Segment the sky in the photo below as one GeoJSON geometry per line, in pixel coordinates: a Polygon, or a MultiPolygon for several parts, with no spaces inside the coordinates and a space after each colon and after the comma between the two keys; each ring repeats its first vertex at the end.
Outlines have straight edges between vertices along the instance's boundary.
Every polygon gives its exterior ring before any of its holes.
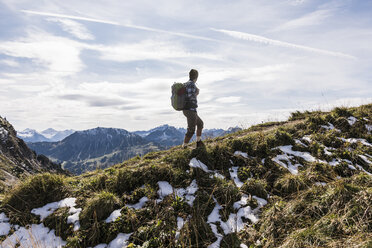
{"type": "Polygon", "coordinates": [[[47,128],[83,130],[98,127],[124,128],[130,131],[145,130],[165,124],[186,128],[186,119],[181,112],[172,109],[170,100],[172,83],[188,81],[188,72],[193,68],[199,71],[197,86],[200,90],[198,114],[203,119],[205,128],[225,128],[237,126],[244,128],[266,121],[285,120],[293,111],[326,110],[338,106],[355,106],[372,103],[372,0],[338,0],[334,1],[314,0],[160,0],[156,1],[148,0],[98,0],[94,1],[80,0],[0,0],[0,116],[6,117],[17,130],[32,128],[40,131],[47,128]]]}

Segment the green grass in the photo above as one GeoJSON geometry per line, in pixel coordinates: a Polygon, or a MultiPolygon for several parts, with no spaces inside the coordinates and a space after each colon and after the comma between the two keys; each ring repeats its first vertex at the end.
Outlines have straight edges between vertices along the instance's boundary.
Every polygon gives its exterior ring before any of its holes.
{"type": "MultiPolygon", "coordinates": [[[[6,193],[1,207],[11,219],[12,224],[38,223],[38,218],[30,214],[30,209],[68,197],[77,197],[77,207],[83,208],[80,216],[81,228],[78,232],[73,232],[73,224],[66,225],[67,209],[60,209],[44,220],[44,224],[53,229],[68,242],[68,247],[92,247],[100,243],[108,243],[115,238],[118,233],[132,233],[129,247],[206,247],[217,240],[208,222],[208,218],[215,206],[215,199],[223,208],[219,213],[223,222],[227,221],[230,215],[238,212],[232,205],[246,193],[249,197],[248,205],[253,209],[259,205],[251,196],[257,196],[268,200],[268,205],[261,209],[260,219],[256,224],[251,223],[238,233],[232,233],[223,237],[220,247],[240,247],[241,242],[250,247],[341,247],[345,244],[349,247],[370,247],[372,243],[372,212],[370,208],[372,200],[372,177],[357,170],[349,169],[346,159],[358,164],[372,174],[372,166],[364,162],[359,155],[372,154],[372,148],[361,144],[344,143],[341,138],[360,138],[372,143],[371,136],[364,127],[372,121],[372,104],[354,108],[338,108],[328,112],[295,112],[287,122],[264,123],[223,137],[205,140],[205,148],[195,149],[182,149],[176,146],[166,151],[150,153],[142,158],[138,156],[106,169],[93,171],[76,177],[67,177],[45,174],[30,177],[6,193]],[[331,166],[320,161],[311,163],[294,157],[290,160],[302,163],[298,175],[292,175],[286,169],[272,161],[275,156],[282,153],[275,147],[291,145],[293,150],[306,152],[321,160],[330,162],[338,158],[341,162],[336,166],[331,166]],[[189,206],[184,199],[171,194],[164,198],[162,202],[157,202],[158,181],[167,181],[175,188],[186,188],[195,178],[198,186],[193,206],[189,206]],[[211,170],[216,170],[224,179],[213,177],[198,168],[190,168],[189,163],[192,157],[199,159],[211,170]],[[238,178],[245,184],[240,188],[236,187],[231,179],[229,170],[232,166],[238,166],[238,178]],[[126,204],[135,204],[145,195],[149,200],[145,207],[137,210],[128,208],[126,204]],[[116,209],[121,209],[121,215],[114,223],[105,223],[105,219],[116,209]],[[177,228],[177,216],[187,220],[177,240],[175,236],[177,228]],[[352,115],[359,120],[351,127],[346,119],[352,115]],[[249,158],[234,155],[235,150],[248,153],[249,158]],[[322,126],[331,123],[339,130],[326,130],[322,126]],[[325,147],[333,148],[330,155],[325,154],[325,147]],[[311,143],[301,139],[305,136],[311,137],[311,143]],[[305,145],[297,144],[295,140],[301,140],[305,145]],[[324,181],[325,186],[315,184],[324,181]]],[[[218,224],[218,233],[223,233],[222,227],[218,224]]]]}

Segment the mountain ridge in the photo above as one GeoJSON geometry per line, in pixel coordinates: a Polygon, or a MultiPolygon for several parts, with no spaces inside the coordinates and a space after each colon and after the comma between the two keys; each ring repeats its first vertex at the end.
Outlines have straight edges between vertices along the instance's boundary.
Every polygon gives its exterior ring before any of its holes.
{"type": "Polygon", "coordinates": [[[66,137],[73,133],[75,131],[71,129],[60,131],[58,131],[52,128],[49,128],[39,132],[33,129],[27,128],[22,131],[18,132],[17,133],[17,137],[21,138],[22,139],[27,143],[32,142],[56,142],[62,140],[66,137]]]}
{"type": "MultiPolygon", "coordinates": [[[[28,146],[39,154],[43,154],[58,163],[61,163],[63,167],[74,173],[81,173],[87,170],[92,170],[98,168],[103,169],[136,155],[142,156],[151,151],[162,150],[178,145],[182,144],[184,137],[185,130],[181,128],[176,128],[167,124],[145,131],[130,132],[124,129],[114,128],[107,128],[99,127],[87,130],[77,131],[58,142],[27,142],[28,146]],[[124,145],[117,140],[119,135],[123,141],[136,137],[137,143],[127,143],[124,145]],[[114,146],[113,139],[116,140],[114,146]]],[[[210,130],[206,129],[203,138],[211,138],[238,130],[235,127],[228,130],[214,129],[210,130]]]]}
{"type": "Polygon", "coordinates": [[[48,142],[28,143],[28,146],[39,154],[43,154],[53,160],[59,163],[62,163],[63,168],[75,173],[79,174],[87,170],[93,170],[97,168],[106,168],[119,162],[130,158],[137,155],[142,155],[148,152],[159,150],[156,144],[146,141],[139,136],[124,129],[108,128],[97,127],[89,130],[77,131],[58,142],[48,142]]]}
{"type": "Polygon", "coordinates": [[[38,155],[34,152],[30,150],[22,139],[18,138],[15,130],[11,124],[5,119],[0,116],[0,187],[1,191],[19,181],[22,177],[34,174],[48,171],[56,173],[65,173],[59,165],[53,163],[46,157],[42,155],[38,155]]]}

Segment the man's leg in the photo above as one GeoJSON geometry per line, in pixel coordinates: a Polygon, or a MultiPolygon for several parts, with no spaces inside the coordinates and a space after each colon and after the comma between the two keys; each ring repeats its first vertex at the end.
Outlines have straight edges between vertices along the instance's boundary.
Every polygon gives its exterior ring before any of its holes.
{"type": "Polygon", "coordinates": [[[188,129],[187,127],[187,132],[185,135],[183,146],[184,147],[188,144],[192,137],[195,132],[195,127],[197,123],[197,115],[195,111],[185,110],[184,109],[183,113],[186,117],[187,119],[188,129]]]}
{"type": "Polygon", "coordinates": [[[197,142],[201,141],[202,130],[204,126],[204,124],[200,117],[197,115],[196,121],[197,129],[196,134],[197,142]]]}

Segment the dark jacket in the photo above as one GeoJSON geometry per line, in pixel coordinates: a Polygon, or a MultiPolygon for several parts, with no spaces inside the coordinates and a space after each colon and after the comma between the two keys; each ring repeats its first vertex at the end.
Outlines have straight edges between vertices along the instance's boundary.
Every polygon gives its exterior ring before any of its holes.
{"type": "Polygon", "coordinates": [[[199,92],[199,90],[196,86],[194,81],[189,80],[189,81],[185,83],[186,91],[186,99],[185,110],[189,110],[196,111],[197,107],[198,107],[197,102],[197,96],[199,92]]]}

